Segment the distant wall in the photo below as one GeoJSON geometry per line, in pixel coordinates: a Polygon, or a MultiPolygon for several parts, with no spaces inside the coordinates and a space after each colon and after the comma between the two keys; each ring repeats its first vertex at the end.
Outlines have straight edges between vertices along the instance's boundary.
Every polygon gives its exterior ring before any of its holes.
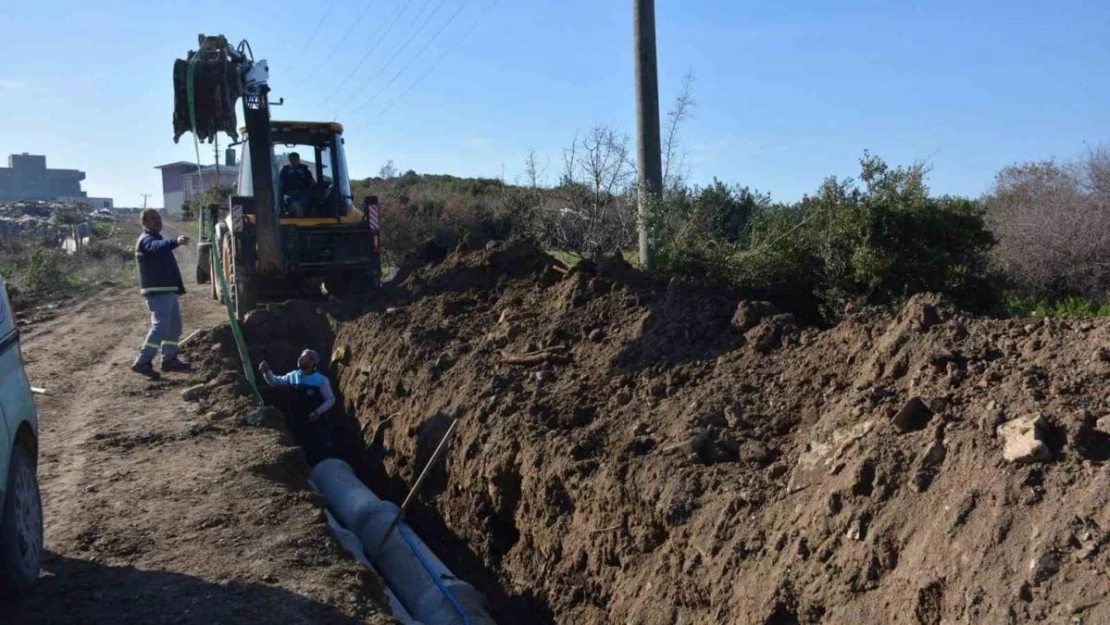
{"type": "Polygon", "coordinates": [[[163,211],[170,213],[181,213],[185,199],[183,190],[179,190],[174,192],[164,192],[164,206],[163,211]]]}
{"type": "Polygon", "coordinates": [[[59,197],[56,201],[85,205],[93,209],[110,208],[114,208],[114,200],[110,198],[94,197],[59,197]]]}
{"type": "Polygon", "coordinates": [[[22,154],[8,156],[8,167],[0,168],[0,200],[31,200],[52,201],[60,197],[75,197],[80,198],[86,195],[81,189],[81,183],[85,178],[85,173],[77,170],[63,169],[47,169],[45,156],[39,155],[22,154]]]}

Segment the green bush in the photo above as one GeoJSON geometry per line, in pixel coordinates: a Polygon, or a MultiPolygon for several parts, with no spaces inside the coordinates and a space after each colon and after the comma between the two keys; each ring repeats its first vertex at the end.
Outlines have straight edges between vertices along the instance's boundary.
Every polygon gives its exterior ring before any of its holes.
{"type": "Polygon", "coordinates": [[[791,206],[773,205],[767,197],[741,188],[730,191],[718,182],[692,199],[668,200],[660,205],[673,222],[663,230],[656,219],[653,235],[660,246],[660,267],[666,271],[767,291],[798,300],[816,299],[826,317],[834,317],[848,299],[860,304],[893,304],[917,292],[942,292],[964,306],[982,310],[994,301],[995,288],[987,256],[995,240],[985,226],[981,204],[966,199],[930,196],[924,183],[925,167],[890,168],[881,159],[867,154],[861,160],[861,185],[852,180],[827,179],[815,195],[791,206]],[[684,232],[686,236],[670,236],[671,232],[684,232]]]}
{"type": "Polygon", "coordinates": [[[748,247],[753,219],[771,208],[771,197],[741,186],[728,186],[715,178],[712,184],[703,188],[681,189],[656,203],[648,210],[648,227],[655,246],[657,264],[663,271],[690,276],[704,276],[715,281],[731,281],[737,274],[737,255],[748,247]]]}
{"type": "Polygon", "coordinates": [[[1011,315],[1021,317],[1085,318],[1110,317],[1110,303],[1099,303],[1093,300],[1076,297],[1070,297],[1055,301],[1033,299],[1017,297],[1011,297],[1006,302],[1006,312],[1011,315]]]}
{"type": "Polygon", "coordinates": [[[185,222],[194,221],[198,218],[199,212],[206,209],[211,204],[227,205],[229,198],[235,194],[235,187],[225,184],[217,184],[202,192],[198,197],[183,204],[180,219],[185,222]]]}
{"type": "Polygon", "coordinates": [[[102,239],[110,237],[114,234],[116,227],[115,223],[111,222],[93,222],[91,226],[93,237],[102,239]]]}
{"type": "Polygon", "coordinates": [[[406,255],[430,239],[450,248],[465,235],[478,245],[490,240],[502,240],[511,236],[517,223],[513,206],[507,199],[511,196],[500,181],[489,179],[470,179],[439,175],[421,175],[410,170],[401,176],[372,178],[352,182],[357,206],[363,206],[367,195],[378,195],[381,206],[381,223],[384,261],[388,265],[398,266],[406,255]]]}
{"type": "Polygon", "coordinates": [[[32,293],[40,293],[58,290],[68,285],[67,273],[63,269],[63,264],[67,259],[64,252],[42,247],[34,247],[18,265],[17,274],[19,286],[25,291],[32,293]]]}

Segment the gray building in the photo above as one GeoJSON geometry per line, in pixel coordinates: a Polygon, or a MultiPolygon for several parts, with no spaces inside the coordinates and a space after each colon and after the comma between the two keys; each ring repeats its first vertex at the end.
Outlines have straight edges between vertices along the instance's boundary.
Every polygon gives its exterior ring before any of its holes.
{"type": "Polygon", "coordinates": [[[238,176],[238,166],[234,149],[225,150],[225,163],[219,167],[219,176],[216,175],[217,168],[214,164],[202,167],[199,173],[197,163],[180,161],[154,167],[162,172],[163,208],[167,213],[181,212],[184,203],[195,199],[218,183],[234,186],[238,176]]]}
{"type": "Polygon", "coordinates": [[[85,172],[71,169],[47,169],[45,156],[25,153],[19,155],[9,155],[7,168],[0,168],[0,200],[23,200],[54,201],[60,198],[86,198],[87,194],[81,188],[81,183],[86,177],[85,172]]]}
{"type": "Polygon", "coordinates": [[[184,161],[180,161],[154,167],[162,172],[163,210],[169,213],[180,213],[184,202],[184,176],[191,171],[196,171],[197,164],[184,161]]]}

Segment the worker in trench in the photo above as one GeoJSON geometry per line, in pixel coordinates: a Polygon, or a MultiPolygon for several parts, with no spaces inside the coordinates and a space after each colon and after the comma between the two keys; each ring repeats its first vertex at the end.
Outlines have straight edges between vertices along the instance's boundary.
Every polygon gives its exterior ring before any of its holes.
{"type": "Polygon", "coordinates": [[[294,394],[294,400],[289,420],[289,427],[294,437],[303,448],[310,464],[314,464],[330,456],[332,442],[330,420],[324,417],[336,403],[329,379],[318,370],[321,356],[315,351],[307,348],[299,356],[296,369],[282,376],[275,375],[264,360],[259,365],[259,370],[269,386],[290,388],[294,394]]]}

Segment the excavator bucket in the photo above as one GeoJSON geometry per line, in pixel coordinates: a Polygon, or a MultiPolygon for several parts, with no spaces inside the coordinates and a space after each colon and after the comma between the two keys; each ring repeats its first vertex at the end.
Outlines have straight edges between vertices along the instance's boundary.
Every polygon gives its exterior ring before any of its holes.
{"type": "Polygon", "coordinates": [[[179,59],[175,61],[173,73],[174,91],[174,108],[173,119],[175,144],[185,132],[192,131],[201,142],[212,142],[220,131],[227,133],[234,141],[238,138],[235,106],[242,92],[241,80],[234,64],[229,61],[227,39],[222,36],[210,37],[199,35],[200,49],[189,53],[185,60],[179,59]]]}

